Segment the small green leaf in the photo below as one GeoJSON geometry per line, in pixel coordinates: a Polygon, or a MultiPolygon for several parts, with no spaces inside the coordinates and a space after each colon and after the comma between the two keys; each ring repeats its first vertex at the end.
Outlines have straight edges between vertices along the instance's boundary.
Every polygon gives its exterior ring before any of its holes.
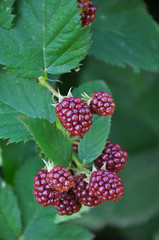
{"type": "Polygon", "coordinates": [[[15,16],[12,13],[12,8],[14,1],[15,0],[1,0],[0,3],[0,27],[5,28],[3,29],[8,29],[12,27],[12,23],[15,16]]]}
{"type": "Polygon", "coordinates": [[[20,123],[16,117],[20,115],[20,112],[17,111],[13,108],[5,104],[0,101],[0,138],[6,139],[9,138],[9,143],[16,142],[24,141],[25,142],[33,138],[30,135],[25,126],[20,123]]]}
{"type": "Polygon", "coordinates": [[[111,1],[95,0],[94,3],[97,7],[97,11],[95,21],[92,26],[93,38],[93,44],[89,52],[96,57],[107,62],[123,67],[127,64],[133,67],[134,70],[138,72],[140,69],[144,69],[156,71],[159,69],[159,40],[159,28],[157,24],[148,13],[144,4],[143,1],[133,0],[129,1],[125,0],[120,1],[116,0],[111,1]]]}
{"type": "Polygon", "coordinates": [[[0,224],[0,239],[14,240],[18,240],[17,239],[20,234],[21,226],[20,212],[17,203],[17,201],[10,186],[6,185],[6,183],[2,181],[1,177],[0,179],[0,224]]]}
{"type": "Polygon", "coordinates": [[[53,206],[45,207],[42,206],[37,203],[34,196],[32,192],[33,188],[33,183],[34,175],[38,173],[38,172],[44,165],[38,157],[30,159],[23,165],[17,174],[15,186],[20,206],[22,212],[22,216],[24,224],[24,231],[20,239],[29,240],[48,240],[52,239],[61,240],[90,240],[94,237],[85,229],[81,227],[75,226],[71,224],[55,224],[56,216],[57,212],[53,206]],[[25,188],[25,194],[23,193],[25,188]]]}
{"type": "Polygon", "coordinates": [[[9,31],[0,28],[0,64],[6,65],[8,70],[17,76],[24,78],[35,78],[44,75],[44,71],[53,74],[59,74],[67,72],[80,65],[79,63],[86,55],[90,46],[90,27],[81,27],[80,10],[77,6],[77,1],[73,0],[31,0],[17,0],[17,12],[16,25],[9,31]]]}
{"type": "Polygon", "coordinates": [[[52,96],[50,92],[46,89],[40,86],[36,81],[32,80],[24,80],[13,76],[9,74],[5,72],[0,74],[0,101],[7,105],[11,107],[18,112],[19,112],[24,115],[25,114],[34,117],[47,118],[50,122],[54,122],[56,115],[54,109],[51,105],[52,101],[52,96]]]}
{"type": "Polygon", "coordinates": [[[84,136],[84,138],[80,141],[79,148],[79,156],[83,161],[87,162],[91,162],[95,160],[101,153],[103,150],[107,140],[110,129],[110,125],[111,117],[109,116],[105,117],[101,117],[97,116],[95,120],[94,118],[93,124],[89,130],[84,136]]]}
{"type": "Polygon", "coordinates": [[[38,144],[44,154],[52,161],[57,165],[67,166],[71,163],[72,159],[72,146],[67,136],[63,135],[63,133],[54,125],[45,119],[41,119],[37,118],[35,119],[30,117],[22,116],[18,118],[20,119],[19,120],[24,123],[27,128],[30,132],[34,139],[38,144]]]}

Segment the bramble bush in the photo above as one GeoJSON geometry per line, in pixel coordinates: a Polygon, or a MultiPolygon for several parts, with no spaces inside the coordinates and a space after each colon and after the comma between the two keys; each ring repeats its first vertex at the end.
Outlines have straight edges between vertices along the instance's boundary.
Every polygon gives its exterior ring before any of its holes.
{"type": "Polygon", "coordinates": [[[158,100],[159,38],[159,29],[158,25],[149,13],[144,2],[137,0],[114,0],[110,1],[94,0],[46,0],[0,0],[0,139],[0,240],[48,240],[52,239],[63,240],[116,239],[133,239],[137,236],[142,240],[151,239],[158,240],[159,230],[157,224],[159,216],[159,192],[157,185],[159,178],[158,148],[159,132],[158,100]]]}

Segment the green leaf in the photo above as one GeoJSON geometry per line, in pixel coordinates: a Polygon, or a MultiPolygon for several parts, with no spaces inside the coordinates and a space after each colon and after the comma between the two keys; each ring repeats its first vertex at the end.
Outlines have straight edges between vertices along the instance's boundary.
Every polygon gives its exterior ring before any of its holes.
{"type": "Polygon", "coordinates": [[[6,185],[6,183],[2,181],[1,177],[0,179],[0,224],[0,239],[15,240],[17,240],[17,238],[20,234],[21,226],[20,212],[18,207],[16,199],[10,186],[6,185]]]}
{"type": "Polygon", "coordinates": [[[22,166],[20,170],[17,174],[16,181],[16,185],[15,185],[18,198],[22,214],[24,225],[24,230],[23,234],[21,238],[25,240],[48,240],[52,239],[61,240],[89,240],[94,237],[85,229],[77,226],[66,224],[56,224],[54,223],[57,212],[53,206],[45,207],[45,208],[38,204],[35,200],[35,198],[32,193],[33,185],[33,180],[34,176],[43,166],[42,161],[38,158],[34,158],[29,160],[22,166]],[[25,188],[25,194],[23,193],[25,188]]]}
{"type": "MultiPolygon", "coordinates": [[[[80,141],[79,148],[79,156],[81,160],[88,162],[90,162],[97,158],[100,154],[104,148],[110,129],[110,117],[106,117],[106,118],[95,116],[97,117],[94,117],[96,120],[89,130],[84,136],[83,140],[80,141]]],[[[82,84],[77,88],[74,88],[72,92],[74,96],[78,96],[81,97],[81,92],[85,92],[89,95],[96,91],[104,91],[110,93],[111,93],[110,90],[105,82],[101,80],[97,80],[95,81],[82,84]]]]}
{"type": "Polygon", "coordinates": [[[0,28],[0,63],[7,66],[7,69],[11,72],[20,77],[27,78],[35,78],[44,75],[44,71],[53,74],[60,74],[66,72],[68,72],[79,65],[79,63],[86,55],[90,46],[90,27],[81,28],[80,11],[75,0],[38,0],[33,1],[29,0],[17,0],[17,12],[16,25],[9,31],[0,28]]]}
{"type": "Polygon", "coordinates": [[[99,58],[105,61],[119,66],[124,67],[126,63],[132,66],[137,73],[140,69],[144,69],[156,71],[159,69],[159,40],[159,28],[152,18],[148,13],[144,4],[142,1],[134,0],[129,1],[125,0],[122,1],[116,0],[111,1],[95,0],[94,3],[97,7],[96,19],[92,26],[93,38],[93,45],[90,51],[90,53],[99,58]]]}
{"type": "Polygon", "coordinates": [[[103,150],[107,140],[110,129],[110,124],[111,118],[110,116],[104,117],[97,116],[96,118],[97,119],[93,121],[93,124],[89,130],[84,136],[84,137],[80,142],[78,149],[79,149],[79,158],[86,162],[91,162],[95,160],[101,153],[103,150]]]}
{"type": "Polygon", "coordinates": [[[151,150],[140,153],[129,155],[127,163],[124,170],[120,174],[123,180],[123,183],[125,187],[125,193],[123,197],[116,202],[106,202],[97,208],[92,209],[82,220],[77,220],[76,224],[80,222],[80,225],[86,226],[93,230],[100,229],[106,225],[119,226],[124,227],[138,224],[147,221],[157,213],[159,212],[159,188],[155,186],[155,192],[154,189],[154,184],[159,182],[159,163],[158,158],[159,154],[159,150],[151,150]],[[95,222],[90,220],[95,219],[95,222]]]}
{"type": "Polygon", "coordinates": [[[7,145],[7,140],[0,140],[1,153],[3,164],[3,175],[5,179],[6,182],[13,185],[15,177],[16,171],[19,169],[20,165],[24,163],[27,158],[35,155],[35,145],[33,141],[28,143],[8,144],[7,145]]]}
{"type": "Polygon", "coordinates": [[[24,125],[21,124],[16,117],[20,115],[20,112],[17,111],[13,108],[5,104],[0,101],[0,138],[4,138],[5,139],[9,138],[9,143],[16,142],[24,141],[25,142],[31,139],[32,138],[31,136],[24,125]]]}
{"type": "Polygon", "coordinates": [[[18,120],[22,121],[30,132],[34,139],[38,144],[44,154],[52,161],[57,165],[67,166],[71,163],[72,159],[72,146],[67,136],[63,135],[63,133],[54,125],[45,119],[41,119],[37,118],[35,119],[30,117],[22,116],[18,118],[20,119],[18,120]]]}
{"type": "Polygon", "coordinates": [[[14,1],[15,0],[1,0],[0,3],[0,27],[5,28],[3,29],[8,29],[12,27],[12,23],[15,16],[12,13],[12,8],[14,1]]]}
{"type": "Polygon", "coordinates": [[[24,115],[28,115],[32,117],[36,117],[45,118],[49,120],[50,122],[54,122],[56,115],[54,109],[55,108],[51,106],[52,100],[52,96],[50,92],[46,89],[42,87],[33,80],[25,80],[11,76],[5,72],[0,74],[0,101],[6,104],[14,109],[24,115]]]}

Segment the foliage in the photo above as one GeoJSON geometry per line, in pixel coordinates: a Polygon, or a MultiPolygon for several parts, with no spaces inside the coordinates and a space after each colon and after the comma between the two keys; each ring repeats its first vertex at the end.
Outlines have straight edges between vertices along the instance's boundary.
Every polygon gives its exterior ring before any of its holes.
{"type": "MultiPolygon", "coordinates": [[[[1,0],[0,5],[0,126],[0,191],[0,239],[9,240],[45,240],[54,238],[58,240],[86,240],[93,239],[92,232],[97,232],[108,225],[117,228],[123,235],[125,239],[131,239],[135,236],[134,232],[137,228],[142,236],[141,240],[147,240],[149,236],[157,240],[159,228],[154,224],[158,221],[159,207],[159,192],[157,186],[159,179],[159,166],[158,162],[159,150],[159,122],[158,102],[159,76],[157,72],[159,68],[159,29],[158,25],[149,14],[143,1],[134,0],[128,1],[114,0],[110,1],[94,0],[97,10],[95,22],[88,26],[81,27],[80,13],[76,0],[42,0],[38,1],[24,0],[1,0]],[[92,164],[93,160],[100,155],[108,137],[114,142],[119,143],[129,154],[128,162],[125,169],[121,174],[126,188],[124,197],[117,202],[109,202],[93,209],[84,208],[83,213],[79,213],[72,218],[64,217],[60,219],[53,207],[45,208],[37,204],[32,193],[33,176],[45,165],[40,158],[50,159],[56,165],[70,166],[72,159],[72,141],[69,135],[57,120],[54,108],[51,104],[56,101],[56,93],[52,95],[47,88],[52,89],[52,86],[59,88],[66,95],[69,89],[73,86],[72,95],[81,97],[81,93],[85,92],[89,95],[95,91],[105,91],[112,94],[116,104],[116,111],[112,118],[109,116],[105,118],[97,116],[93,117],[93,124],[80,142],[77,157],[81,164],[92,164]],[[150,229],[151,234],[146,236],[143,229],[150,229]],[[64,84],[56,82],[57,76],[64,84]],[[54,82],[49,84],[48,75],[54,82]],[[74,71],[81,65],[81,70],[78,72],[74,71]],[[89,51],[89,56],[81,63],[89,51]]],[[[107,233],[104,233],[104,240],[107,233]]]]}

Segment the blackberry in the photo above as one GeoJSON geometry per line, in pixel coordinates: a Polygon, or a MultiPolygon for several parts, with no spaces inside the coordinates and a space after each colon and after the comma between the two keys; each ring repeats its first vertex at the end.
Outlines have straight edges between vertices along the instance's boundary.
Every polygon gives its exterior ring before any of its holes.
{"type": "Polygon", "coordinates": [[[102,153],[95,161],[97,166],[101,168],[104,164],[105,162],[106,164],[106,169],[113,171],[118,172],[124,168],[127,160],[128,155],[126,151],[122,150],[119,144],[112,143],[111,141],[107,141],[107,142],[104,149],[102,153]]]}
{"type": "Polygon", "coordinates": [[[61,193],[58,191],[54,190],[50,188],[46,181],[46,177],[47,171],[44,169],[43,169],[39,171],[37,175],[34,176],[34,181],[33,185],[34,187],[33,194],[35,195],[35,199],[37,202],[45,207],[49,206],[50,205],[54,205],[58,202],[60,201],[61,193]]]}
{"type": "Polygon", "coordinates": [[[78,4],[79,2],[78,6],[81,10],[81,14],[82,26],[84,26],[88,25],[92,22],[94,21],[95,15],[97,8],[94,6],[92,1],[88,0],[77,0],[78,4]]]}
{"type": "Polygon", "coordinates": [[[74,152],[78,153],[78,145],[73,143],[72,145],[72,149],[74,152]]]}
{"type": "Polygon", "coordinates": [[[55,207],[57,210],[59,215],[71,215],[75,213],[79,212],[80,208],[82,207],[81,203],[77,200],[73,192],[71,190],[67,192],[63,192],[60,200],[55,206],[55,207]]]}
{"type": "Polygon", "coordinates": [[[70,133],[78,136],[86,133],[89,129],[92,123],[92,114],[89,107],[85,101],[78,97],[71,97],[69,98],[65,98],[56,106],[55,111],[58,117],[63,125],[70,133]]]}
{"type": "Polygon", "coordinates": [[[97,206],[103,202],[97,198],[89,189],[89,184],[83,180],[85,179],[83,178],[86,178],[86,176],[77,176],[73,178],[75,183],[72,189],[72,191],[75,195],[78,200],[79,198],[79,201],[83,203],[83,205],[90,207],[93,206],[95,206],[93,207],[97,206]]]}
{"type": "Polygon", "coordinates": [[[122,183],[122,179],[118,176],[116,172],[109,171],[107,170],[101,169],[97,171],[96,171],[91,174],[91,176],[89,184],[89,190],[93,192],[94,195],[98,198],[103,201],[110,201],[108,200],[116,201],[121,197],[123,196],[124,192],[124,187],[122,183]]]}
{"type": "Polygon", "coordinates": [[[46,180],[49,186],[49,187],[61,192],[68,191],[74,184],[73,176],[71,174],[65,167],[61,166],[55,166],[52,170],[47,173],[46,180]]]}
{"type": "Polygon", "coordinates": [[[93,98],[91,102],[90,103],[90,108],[92,112],[92,113],[105,117],[109,115],[112,115],[114,112],[115,108],[115,104],[112,99],[111,95],[105,92],[95,92],[90,96],[93,98]]]}

